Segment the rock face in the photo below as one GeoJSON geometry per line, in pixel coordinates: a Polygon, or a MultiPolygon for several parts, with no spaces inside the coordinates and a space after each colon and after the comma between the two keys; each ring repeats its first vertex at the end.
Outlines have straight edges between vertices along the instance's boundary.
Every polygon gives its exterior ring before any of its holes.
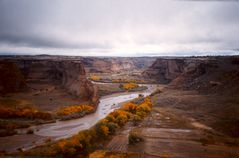
{"type": "Polygon", "coordinates": [[[202,57],[194,58],[190,57],[186,58],[157,59],[147,70],[143,72],[143,75],[148,78],[155,79],[159,83],[170,83],[170,85],[186,89],[195,89],[205,93],[205,92],[209,93],[213,92],[214,93],[239,92],[239,85],[238,87],[239,81],[239,57],[236,56],[232,57],[202,57]]]}
{"type": "MultiPolygon", "coordinates": [[[[83,63],[86,73],[98,73],[96,72],[103,73],[115,73],[127,71],[138,70],[143,70],[149,67],[156,59],[152,57],[94,57],[66,56],[59,56],[43,55],[39,55],[37,56],[18,56],[16,57],[12,56],[2,57],[2,58],[7,59],[5,58],[12,60],[12,59],[25,60],[34,60],[49,61],[49,60],[54,61],[66,61],[79,62],[83,63]]],[[[1,56],[0,55],[0,60],[1,58],[1,56]]]]}
{"type": "Polygon", "coordinates": [[[78,96],[82,98],[86,98],[90,100],[94,103],[97,103],[98,101],[98,96],[96,87],[86,78],[86,75],[84,67],[82,63],[77,62],[66,61],[68,62],[61,62],[57,64],[55,68],[56,71],[54,77],[60,80],[62,85],[66,89],[72,94],[78,96]]]}
{"type": "Polygon", "coordinates": [[[159,83],[168,83],[172,80],[179,76],[183,72],[186,65],[185,66],[185,61],[182,59],[157,59],[153,64],[153,65],[149,67],[146,71],[143,72],[143,74],[145,77],[152,78],[156,79],[159,83]]]}
{"type": "Polygon", "coordinates": [[[7,61],[0,61],[0,94],[10,93],[14,92],[18,92],[21,89],[26,87],[26,85],[24,77],[19,69],[15,63],[7,61]]]}
{"type": "Polygon", "coordinates": [[[111,58],[112,57],[104,58],[89,57],[85,58],[82,58],[80,59],[84,64],[86,68],[86,71],[92,73],[98,73],[96,72],[103,73],[115,73],[124,71],[128,71],[144,69],[150,66],[155,60],[154,58],[146,57],[138,57],[129,58],[125,57],[111,58]]]}
{"type": "Polygon", "coordinates": [[[62,86],[65,89],[71,94],[78,97],[82,100],[87,100],[96,105],[98,103],[98,99],[99,99],[96,87],[94,87],[92,83],[86,78],[86,73],[83,64],[79,61],[71,61],[39,60],[34,59],[28,60],[22,59],[16,60],[11,61],[15,62],[18,68],[20,74],[26,79],[26,83],[31,82],[38,82],[38,83],[42,82],[58,84],[62,86]]]}

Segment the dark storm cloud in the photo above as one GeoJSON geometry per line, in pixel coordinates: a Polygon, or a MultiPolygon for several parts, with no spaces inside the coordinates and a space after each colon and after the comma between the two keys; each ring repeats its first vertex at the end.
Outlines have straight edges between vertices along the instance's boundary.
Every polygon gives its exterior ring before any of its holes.
{"type": "Polygon", "coordinates": [[[147,55],[147,52],[153,52],[160,55],[160,52],[179,52],[187,49],[190,52],[200,50],[237,50],[239,43],[239,5],[238,1],[204,0],[152,0],[148,1],[144,0],[122,0],[118,1],[106,0],[41,0],[37,1],[27,0],[0,0],[0,51],[4,51],[8,50],[15,51],[27,51],[36,53],[36,48],[41,48],[41,51],[50,51],[45,53],[50,53],[51,49],[66,49],[66,52],[79,54],[92,51],[92,55],[97,55],[101,53],[124,55],[128,52],[133,52],[132,55],[143,52],[147,55]]]}

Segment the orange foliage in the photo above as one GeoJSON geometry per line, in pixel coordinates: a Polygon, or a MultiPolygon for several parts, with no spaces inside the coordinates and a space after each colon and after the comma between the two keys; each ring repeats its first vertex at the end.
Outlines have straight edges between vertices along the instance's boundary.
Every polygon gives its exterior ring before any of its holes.
{"type": "Polygon", "coordinates": [[[2,107],[0,107],[0,118],[24,118],[35,119],[35,118],[47,120],[52,118],[51,114],[49,113],[42,112],[37,110],[38,109],[30,108],[21,108],[17,109],[2,107]]]}
{"type": "Polygon", "coordinates": [[[126,83],[125,85],[124,83],[122,87],[126,90],[134,89],[135,88],[139,87],[139,85],[135,83],[126,83]]]}
{"type": "Polygon", "coordinates": [[[128,122],[132,115],[131,113],[123,110],[118,109],[120,110],[116,110],[110,113],[106,118],[107,120],[111,120],[111,122],[113,122],[120,126],[122,126],[127,122],[128,122]]]}
{"type": "Polygon", "coordinates": [[[95,109],[91,106],[87,105],[72,105],[74,106],[69,106],[62,108],[61,108],[57,111],[57,115],[63,116],[70,115],[76,113],[84,112],[89,113],[93,112],[94,110],[95,109]]]}
{"type": "Polygon", "coordinates": [[[113,79],[112,82],[115,83],[145,83],[145,81],[143,80],[129,79],[113,79]]]}
{"type": "Polygon", "coordinates": [[[136,115],[141,116],[139,117],[143,117],[147,115],[147,112],[148,114],[151,110],[152,105],[150,97],[146,97],[144,100],[144,102],[139,105],[136,110],[136,115]]]}
{"type": "Polygon", "coordinates": [[[64,151],[66,143],[68,143],[64,140],[62,140],[58,142],[58,145],[61,150],[64,151]]]}
{"type": "Polygon", "coordinates": [[[101,129],[104,135],[107,136],[109,135],[109,128],[106,126],[101,126],[101,129]]]}
{"type": "Polygon", "coordinates": [[[137,106],[136,104],[132,103],[127,103],[123,105],[122,109],[129,112],[134,113],[136,112],[137,106]]]}
{"type": "Polygon", "coordinates": [[[101,142],[107,139],[110,135],[114,134],[114,133],[119,126],[122,126],[129,121],[132,120],[136,121],[136,122],[141,120],[141,117],[145,116],[151,109],[152,103],[151,105],[151,101],[149,97],[148,97],[144,99],[144,102],[139,105],[138,105],[131,103],[126,103],[121,109],[115,110],[109,114],[106,118],[101,120],[93,127],[88,130],[82,131],[80,132],[76,135],[66,140],[59,141],[55,146],[57,148],[53,148],[53,150],[56,149],[54,153],[58,155],[62,155],[66,157],[75,157],[80,154],[87,154],[94,149],[96,144],[101,142]]]}
{"type": "Polygon", "coordinates": [[[90,79],[94,81],[99,81],[101,78],[98,76],[91,76],[90,79]]]}

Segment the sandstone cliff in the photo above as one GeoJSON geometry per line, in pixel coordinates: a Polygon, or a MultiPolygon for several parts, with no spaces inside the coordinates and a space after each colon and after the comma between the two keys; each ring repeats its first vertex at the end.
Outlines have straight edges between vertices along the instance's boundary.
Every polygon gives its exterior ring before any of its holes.
{"type": "Polygon", "coordinates": [[[7,61],[0,61],[0,94],[4,94],[8,93],[17,92],[22,89],[26,87],[26,85],[24,77],[19,69],[15,63],[7,61]]]}
{"type": "Polygon", "coordinates": [[[150,66],[155,60],[154,58],[146,57],[134,57],[130,58],[126,57],[116,57],[118,58],[110,57],[101,58],[93,57],[87,57],[79,59],[84,63],[84,64],[86,68],[86,71],[92,73],[98,73],[96,72],[103,73],[115,73],[125,71],[139,70],[144,69],[150,66]]]}
{"type": "Polygon", "coordinates": [[[184,70],[185,66],[185,61],[182,59],[157,59],[147,70],[143,72],[143,76],[147,77],[148,78],[152,78],[156,80],[160,83],[168,83],[172,80],[179,76],[184,70]]]}
{"type": "MultiPolygon", "coordinates": [[[[62,86],[66,91],[82,100],[86,100],[91,102],[91,103],[95,105],[98,104],[98,99],[99,99],[96,87],[86,78],[86,73],[83,64],[79,61],[75,62],[77,61],[48,60],[26,59],[14,59],[16,60],[11,60],[12,64],[16,63],[17,70],[18,69],[20,69],[19,73],[25,78],[26,82],[26,84],[30,82],[41,83],[39,82],[44,82],[58,84],[62,86]]],[[[10,73],[13,70],[9,70],[10,73]]],[[[3,78],[5,78],[4,75],[3,78]]]]}
{"type": "Polygon", "coordinates": [[[198,90],[204,93],[233,93],[239,91],[239,57],[199,57],[195,58],[191,57],[185,58],[176,58],[164,59],[160,58],[155,61],[147,70],[142,73],[147,78],[153,79],[159,83],[170,83],[171,86],[175,86],[179,88],[187,89],[191,89],[198,90]]]}

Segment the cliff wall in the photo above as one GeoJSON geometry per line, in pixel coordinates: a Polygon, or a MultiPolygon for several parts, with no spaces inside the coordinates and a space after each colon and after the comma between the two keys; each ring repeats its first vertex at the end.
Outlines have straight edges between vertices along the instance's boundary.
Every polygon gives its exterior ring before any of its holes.
{"type": "MultiPolygon", "coordinates": [[[[96,105],[98,103],[98,99],[99,99],[96,87],[86,78],[86,74],[84,66],[80,61],[70,61],[48,60],[25,60],[21,59],[17,60],[18,59],[9,61],[7,61],[15,65],[15,67],[19,70],[20,76],[24,76],[24,80],[26,84],[30,82],[40,83],[41,82],[45,82],[57,84],[61,85],[66,91],[75,96],[79,97],[79,99],[88,100],[94,104],[96,105]]],[[[21,89],[20,85],[15,89],[21,90],[21,89]]],[[[13,71],[9,69],[9,72],[13,72],[13,71]]],[[[1,77],[5,78],[8,76],[3,76],[1,77]]],[[[0,61],[2,63],[6,61],[0,61]]]]}
{"type": "Polygon", "coordinates": [[[204,93],[232,93],[239,92],[239,57],[236,56],[232,57],[199,57],[195,58],[191,57],[185,58],[176,58],[164,59],[160,58],[155,61],[149,68],[142,73],[143,77],[154,79],[158,83],[168,83],[172,86],[185,89],[189,89],[198,90],[204,93]]]}

